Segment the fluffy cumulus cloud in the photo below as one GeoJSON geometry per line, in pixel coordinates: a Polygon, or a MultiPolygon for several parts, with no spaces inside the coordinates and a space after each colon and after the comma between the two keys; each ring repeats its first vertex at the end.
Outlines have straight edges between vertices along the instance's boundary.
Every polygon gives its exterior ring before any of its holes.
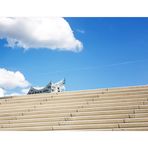
{"type": "Polygon", "coordinates": [[[7,89],[13,89],[18,87],[19,88],[25,88],[29,86],[30,85],[28,81],[27,81],[22,73],[18,71],[15,72],[4,69],[5,68],[0,68],[0,88],[7,89]]]}
{"type": "Polygon", "coordinates": [[[26,50],[30,48],[47,48],[53,50],[61,50],[72,51],[76,52],[81,51],[83,47],[82,43],[78,40],[76,39],[70,26],[68,23],[64,18],[60,18],[56,17],[52,18],[44,17],[46,18],[0,18],[0,38],[2,39],[6,39],[7,41],[7,46],[12,47],[20,47],[26,49],[26,50]]]}
{"type": "Polygon", "coordinates": [[[30,88],[29,86],[29,88],[25,88],[21,89],[21,94],[27,94],[30,88]]]}
{"type": "Polygon", "coordinates": [[[3,97],[5,93],[4,89],[0,88],[0,97],[3,97]]]}

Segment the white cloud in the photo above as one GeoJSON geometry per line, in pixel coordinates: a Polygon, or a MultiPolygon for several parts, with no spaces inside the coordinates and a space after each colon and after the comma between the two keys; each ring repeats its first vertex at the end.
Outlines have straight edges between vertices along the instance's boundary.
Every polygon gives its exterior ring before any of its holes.
{"type": "Polygon", "coordinates": [[[14,93],[6,94],[4,95],[7,96],[18,96],[23,95],[23,94],[15,92],[14,93]]]}
{"type": "Polygon", "coordinates": [[[30,88],[25,88],[21,90],[22,95],[23,94],[27,94],[30,88]]]}
{"type": "Polygon", "coordinates": [[[81,42],[75,38],[72,30],[70,26],[67,21],[63,18],[60,18],[56,17],[52,18],[45,17],[43,18],[0,18],[0,38],[2,39],[6,39],[8,43],[7,46],[12,47],[21,47],[25,49],[34,48],[47,48],[53,50],[59,50],[72,51],[77,52],[82,50],[83,46],[81,42]]]}
{"type": "Polygon", "coordinates": [[[0,97],[3,97],[5,93],[5,90],[1,88],[0,89],[0,97]]]}
{"type": "Polygon", "coordinates": [[[18,71],[14,72],[13,71],[9,71],[3,68],[0,68],[0,87],[6,89],[13,89],[18,87],[19,88],[25,88],[29,86],[30,85],[28,81],[27,81],[22,73],[18,71]]]}

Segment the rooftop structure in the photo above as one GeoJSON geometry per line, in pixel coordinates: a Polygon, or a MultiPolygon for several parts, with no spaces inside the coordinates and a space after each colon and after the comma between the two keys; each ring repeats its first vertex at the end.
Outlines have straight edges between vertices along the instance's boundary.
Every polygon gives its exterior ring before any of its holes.
{"type": "Polygon", "coordinates": [[[28,90],[28,94],[32,94],[45,93],[57,92],[61,92],[65,90],[65,85],[64,87],[65,82],[65,78],[64,80],[62,80],[56,83],[49,82],[47,86],[41,89],[38,89],[31,87],[29,91],[28,90]]]}

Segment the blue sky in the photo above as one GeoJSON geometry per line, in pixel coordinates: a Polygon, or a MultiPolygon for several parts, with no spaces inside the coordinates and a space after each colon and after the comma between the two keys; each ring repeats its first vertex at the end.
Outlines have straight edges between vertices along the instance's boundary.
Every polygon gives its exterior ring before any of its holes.
{"type": "Polygon", "coordinates": [[[64,78],[66,79],[66,86],[65,84],[67,90],[76,90],[91,89],[109,87],[116,87],[138,85],[143,85],[148,84],[148,18],[82,18],[78,18],[64,18],[70,26],[76,39],[78,39],[83,45],[83,49],[78,52],[67,51],[51,50],[42,48],[25,50],[20,47],[13,47],[13,48],[6,46],[7,42],[5,38],[0,40],[0,68],[4,68],[10,71],[20,71],[25,77],[28,82],[33,86],[44,86],[51,80],[54,82],[58,81],[64,78]]]}

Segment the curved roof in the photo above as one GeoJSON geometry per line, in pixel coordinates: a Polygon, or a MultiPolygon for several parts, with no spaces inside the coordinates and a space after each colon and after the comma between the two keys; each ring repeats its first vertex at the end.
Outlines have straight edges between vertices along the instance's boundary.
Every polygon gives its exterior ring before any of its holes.
{"type": "Polygon", "coordinates": [[[60,88],[65,84],[65,79],[62,80],[56,83],[52,83],[51,80],[48,84],[48,85],[41,89],[37,89],[33,87],[32,86],[28,92],[28,94],[32,94],[43,93],[50,93],[56,90],[57,89],[59,93],[61,90],[60,88]]]}

